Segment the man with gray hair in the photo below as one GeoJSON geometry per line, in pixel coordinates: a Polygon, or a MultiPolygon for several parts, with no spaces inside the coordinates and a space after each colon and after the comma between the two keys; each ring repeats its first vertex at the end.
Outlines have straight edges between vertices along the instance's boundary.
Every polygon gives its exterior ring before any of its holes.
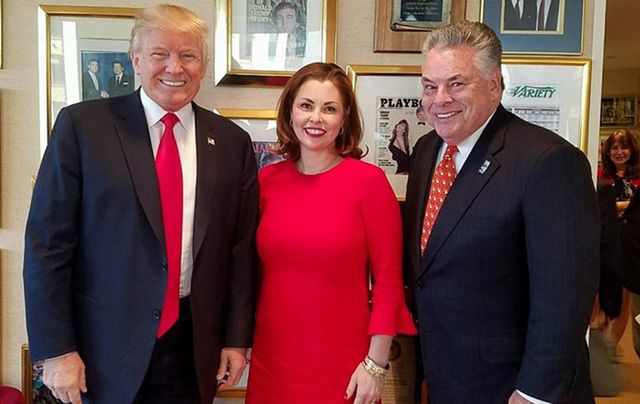
{"type": "Polygon", "coordinates": [[[494,32],[484,24],[465,21],[433,31],[423,46],[422,87],[426,121],[436,129],[419,139],[413,151],[407,189],[405,216],[405,244],[414,284],[424,368],[431,403],[593,403],[585,336],[598,282],[599,227],[597,201],[588,161],[582,152],[558,135],[516,117],[501,105],[503,86],[501,71],[501,45],[494,32]]]}
{"type": "Polygon", "coordinates": [[[36,182],[25,235],[24,281],[28,332],[32,360],[44,360],[43,381],[63,403],[212,403],[218,383],[234,385],[245,367],[245,354],[252,338],[255,255],[254,239],[258,213],[256,164],[249,135],[229,121],[193,103],[208,64],[206,24],[190,10],[169,4],[142,9],[132,30],[131,57],[136,74],[140,77],[141,89],[126,96],[71,105],[59,112],[36,182]]]}

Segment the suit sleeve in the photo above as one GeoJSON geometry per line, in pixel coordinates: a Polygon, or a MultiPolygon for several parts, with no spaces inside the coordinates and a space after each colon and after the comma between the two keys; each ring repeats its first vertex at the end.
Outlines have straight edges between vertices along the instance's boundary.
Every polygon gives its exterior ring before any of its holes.
{"type": "Polygon", "coordinates": [[[58,116],[46,151],[41,164],[35,185],[25,231],[25,251],[23,271],[27,324],[31,356],[34,361],[58,356],[76,350],[75,344],[73,298],[73,267],[78,237],[76,229],[78,220],[81,195],[80,159],[76,142],[76,134],[71,117],[67,110],[63,109],[58,116]]]}
{"type": "Polygon", "coordinates": [[[244,162],[243,167],[240,208],[238,213],[236,238],[233,246],[228,295],[228,306],[230,311],[227,318],[225,341],[225,347],[250,347],[252,338],[255,307],[255,298],[257,266],[257,256],[255,242],[255,235],[258,219],[258,194],[257,167],[250,138],[245,134],[244,162]]]}
{"type": "Polygon", "coordinates": [[[525,351],[516,383],[516,388],[525,393],[542,400],[561,403],[571,393],[576,373],[585,368],[585,336],[599,278],[599,221],[598,204],[588,162],[579,150],[569,145],[560,145],[549,149],[540,156],[527,183],[523,202],[523,215],[525,230],[530,302],[525,351]]]}
{"type": "Polygon", "coordinates": [[[365,228],[369,261],[374,281],[371,319],[369,329],[369,335],[379,334],[395,336],[397,334],[415,334],[416,330],[404,300],[401,263],[402,245],[402,236],[400,212],[398,203],[392,190],[386,178],[382,172],[378,172],[366,188],[366,194],[363,199],[363,206],[362,211],[365,228]]]}

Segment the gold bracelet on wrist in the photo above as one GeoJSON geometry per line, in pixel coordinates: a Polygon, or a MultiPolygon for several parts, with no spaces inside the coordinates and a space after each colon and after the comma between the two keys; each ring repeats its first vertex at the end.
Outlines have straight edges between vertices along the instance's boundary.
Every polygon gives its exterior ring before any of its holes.
{"type": "Polygon", "coordinates": [[[381,378],[385,377],[390,367],[388,363],[385,367],[377,365],[367,354],[363,362],[364,368],[366,372],[375,377],[381,378]]]}

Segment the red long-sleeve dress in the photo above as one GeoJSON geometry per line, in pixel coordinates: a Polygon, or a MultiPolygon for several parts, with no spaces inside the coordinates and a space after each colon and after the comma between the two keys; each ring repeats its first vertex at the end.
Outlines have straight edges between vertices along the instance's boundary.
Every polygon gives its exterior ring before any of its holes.
{"type": "Polygon", "coordinates": [[[259,176],[261,216],[257,237],[258,249],[262,264],[256,323],[256,328],[246,400],[246,404],[345,404],[345,392],[352,373],[367,354],[371,335],[415,334],[416,329],[405,305],[401,275],[401,223],[398,203],[384,174],[378,167],[348,157],[327,172],[314,175],[304,175],[298,172],[293,162],[288,160],[266,167],[259,176]],[[375,279],[372,310],[368,302],[368,273],[370,267],[375,279]]]}

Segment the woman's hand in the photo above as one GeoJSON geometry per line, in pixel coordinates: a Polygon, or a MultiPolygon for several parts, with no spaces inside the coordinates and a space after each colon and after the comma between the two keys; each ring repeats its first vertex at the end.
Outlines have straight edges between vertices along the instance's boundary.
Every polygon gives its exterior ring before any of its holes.
{"type": "Polygon", "coordinates": [[[351,377],[346,393],[346,399],[350,399],[355,394],[355,399],[354,404],[377,404],[380,400],[384,384],[384,377],[377,377],[370,374],[365,370],[363,363],[360,363],[355,370],[351,377]]]}

